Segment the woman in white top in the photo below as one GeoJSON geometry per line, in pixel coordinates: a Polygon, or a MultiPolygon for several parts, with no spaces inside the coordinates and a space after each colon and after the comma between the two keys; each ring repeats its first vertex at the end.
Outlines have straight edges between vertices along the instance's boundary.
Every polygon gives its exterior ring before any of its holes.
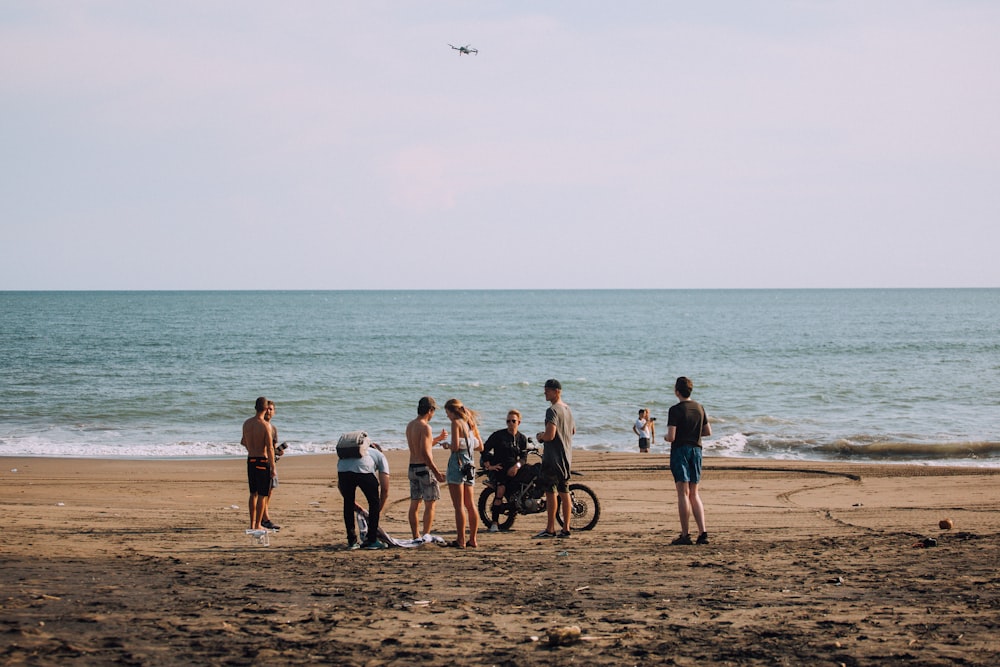
{"type": "Polygon", "coordinates": [[[442,444],[452,451],[447,465],[446,477],[455,511],[457,538],[451,545],[460,548],[466,548],[466,525],[469,531],[468,547],[477,547],[478,516],[473,497],[473,487],[475,475],[475,469],[473,452],[483,450],[483,445],[478,429],[476,413],[468,409],[457,399],[452,398],[446,402],[445,407],[447,415],[451,421],[451,440],[442,444]]]}

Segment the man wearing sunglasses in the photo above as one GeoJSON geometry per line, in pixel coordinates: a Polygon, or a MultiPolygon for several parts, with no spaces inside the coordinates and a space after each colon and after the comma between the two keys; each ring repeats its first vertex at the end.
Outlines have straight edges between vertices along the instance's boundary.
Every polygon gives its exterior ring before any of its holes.
{"type": "Polygon", "coordinates": [[[504,503],[508,480],[516,477],[522,466],[526,463],[527,453],[527,437],[517,430],[521,421],[521,412],[511,409],[506,416],[506,427],[491,434],[484,444],[480,463],[489,473],[488,478],[495,491],[492,512],[492,519],[489,532],[498,532],[499,507],[504,503]]]}

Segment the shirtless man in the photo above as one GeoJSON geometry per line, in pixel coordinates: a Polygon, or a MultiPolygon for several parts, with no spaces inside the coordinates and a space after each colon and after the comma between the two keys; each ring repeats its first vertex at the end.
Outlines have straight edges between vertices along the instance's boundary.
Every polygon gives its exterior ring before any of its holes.
{"type": "Polygon", "coordinates": [[[418,417],[407,424],[406,435],[409,452],[409,462],[408,475],[411,499],[408,514],[408,518],[413,539],[418,539],[421,535],[418,531],[417,515],[420,503],[424,501],[423,525],[423,535],[430,534],[433,522],[435,502],[440,498],[439,482],[445,482],[445,474],[438,469],[433,460],[433,446],[449,437],[445,429],[436,437],[432,437],[432,430],[429,423],[436,409],[436,404],[433,398],[425,396],[418,401],[418,417]]]}
{"type": "Polygon", "coordinates": [[[273,499],[274,488],[276,487],[277,478],[276,464],[282,453],[278,447],[278,431],[272,420],[275,413],[275,403],[271,400],[267,400],[267,409],[264,414],[264,418],[268,423],[271,429],[272,435],[272,443],[275,448],[275,474],[274,476],[275,484],[272,484],[272,490],[265,503],[261,525],[264,528],[276,531],[280,530],[280,526],[271,522],[269,511],[270,500],[273,499]]]}
{"type": "Polygon", "coordinates": [[[257,398],[255,405],[256,415],[243,423],[243,436],[241,442],[248,451],[247,467],[250,496],[248,505],[250,518],[250,528],[256,530],[262,529],[262,520],[275,475],[275,454],[271,426],[264,418],[268,407],[268,400],[264,396],[257,398]]]}

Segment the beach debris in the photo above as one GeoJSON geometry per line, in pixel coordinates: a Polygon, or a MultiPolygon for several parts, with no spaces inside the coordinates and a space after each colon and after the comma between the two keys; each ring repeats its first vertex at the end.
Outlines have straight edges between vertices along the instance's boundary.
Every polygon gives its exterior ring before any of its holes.
{"type": "Polygon", "coordinates": [[[61,507],[65,506],[65,503],[63,502],[58,502],[57,501],[56,506],[61,507]]]}
{"type": "Polygon", "coordinates": [[[410,609],[414,607],[423,607],[431,605],[434,602],[431,600],[415,600],[411,601],[404,601],[400,604],[394,606],[394,608],[401,609],[410,609]]]}
{"type": "Polygon", "coordinates": [[[574,592],[578,592],[589,589],[591,587],[588,585],[584,585],[586,586],[577,587],[574,592]]]}
{"type": "Polygon", "coordinates": [[[19,472],[17,468],[14,468],[10,470],[10,472],[15,473],[19,472]]]}
{"type": "Polygon", "coordinates": [[[940,520],[938,525],[940,529],[945,530],[951,530],[954,526],[953,520],[949,518],[945,518],[940,520]]]}
{"type": "Polygon", "coordinates": [[[838,586],[843,585],[844,581],[842,577],[838,576],[836,577],[828,580],[828,583],[830,583],[838,586]]]}
{"type": "Polygon", "coordinates": [[[978,539],[981,537],[974,533],[969,532],[965,531],[961,531],[954,534],[954,538],[960,540],[965,541],[973,539],[978,539]]]}
{"type": "Polygon", "coordinates": [[[569,552],[567,551],[561,551],[557,553],[557,557],[564,557],[569,555],[569,552]]]}
{"type": "Polygon", "coordinates": [[[851,506],[856,507],[862,507],[863,505],[863,503],[857,502],[859,503],[855,503],[851,506]]]}
{"type": "Polygon", "coordinates": [[[560,646],[573,644],[580,640],[582,632],[579,626],[563,626],[550,628],[547,632],[547,641],[550,646],[560,646]]]}
{"type": "Polygon", "coordinates": [[[928,548],[937,546],[937,540],[931,537],[927,537],[922,540],[917,542],[912,545],[913,548],[928,548]]]}
{"type": "Polygon", "coordinates": [[[231,509],[237,510],[240,509],[238,505],[234,504],[233,504],[228,507],[231,509]]]}

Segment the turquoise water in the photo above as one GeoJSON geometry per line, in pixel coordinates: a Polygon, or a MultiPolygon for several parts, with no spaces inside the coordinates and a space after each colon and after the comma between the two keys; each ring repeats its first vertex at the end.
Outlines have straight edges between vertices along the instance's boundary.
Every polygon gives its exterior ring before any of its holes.
{"type": "Polygon", "coordinates": [[[524,431],[539,431],[545,408],[541,387],[547,377],[560,378],[579,427],[575,446],[596,450],[636,451],[631,425],[640,405],[665,420],[676,375],[689,375],[714,424],[706,453],[763,458],[886,460],[998,465],[1000,458],[1000,290],[392,291],[364,292],[0,292],[0,348],[4,404],[0,411],[0,455],[77,456],[239,456],[240,426],[260,394],[277,401],[275,422],[295,453],[329,452],[341,432],[362,428],[388,447],[405,447],[404,430],[420,396],[457,397],[481,413],[484,432],[502,428],[505,411],[513,406],[524,412],[524,431]]]}

